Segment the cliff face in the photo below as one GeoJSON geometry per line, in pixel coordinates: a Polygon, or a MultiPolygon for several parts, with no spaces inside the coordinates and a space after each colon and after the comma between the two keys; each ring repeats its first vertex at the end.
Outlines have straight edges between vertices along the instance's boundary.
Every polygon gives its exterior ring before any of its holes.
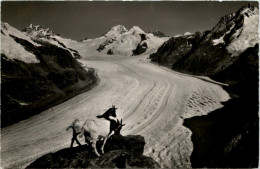
{"type": "Polygon", "coordinates": [[[197,43],[200,41],[203,35],[203,33],[199,32],[197,32],[194,34],[187,35],[174,37],[171,38],[160,47],[157,51],[157,52],[150,55],[151,60],[160,64],[170,67],[174,64],[176,64],[181,58],[189,53],[196,48],[197,43]]]}
{"type": "MultiPolygon", "coordinates": [[[[64,149],[54,153],[50,153],[43,156],[38,159],[26,168],[116,168],[127,168],[131,167],[138,168],[158,168],[160,167],[157,162],[156,162],[150,157],[142,155],[143,153],[145,142],[143,137],[138,135],[136,136],[132,135],[126,136],[117,135],[113,135],[108,140],[105,146],[105,153],[99,157],[97,157],[90,146],[85,145],[73,148],[64,149]]],[[[102,140],[97,143],[97,150],[99,150],[102,144],[102,140]]]]}
{"type": "Polygon", "coordinates": [[[47,42],[39,41],[36,43],[30,40],[31,39],[7,24],[2,24],[2,41],[1,62],[2,65],[1,70],[1,78],[2,97],[1,101],[2,105],[2,127],[14,123],[31,116],[51,106],[59,103],[91,87],[97,83],[97,78],[93,69],[86,70],[75,60],[70,51],[47,42]]]}

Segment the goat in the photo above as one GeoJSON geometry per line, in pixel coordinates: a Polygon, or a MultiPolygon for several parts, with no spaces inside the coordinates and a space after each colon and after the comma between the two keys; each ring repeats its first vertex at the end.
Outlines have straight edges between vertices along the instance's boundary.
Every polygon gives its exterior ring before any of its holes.
{"type": "Polygon", "coordinates": [[[90,142],[88,139],[88,143],[91,143],[91,145],[94,150],[95,154],[98,156],[100,156],[96,148],[96,143],[99,139],[101,137],[105,138],[101,148],[102,153],[104,154],[104,147],[107,140],[112,134],[113,132],[116,134],[120,134],[120,131],[125,124],[122,124],[122,118],[121,120],[121,124],[118,120],[116,121],[111,119],[111,121],[110,122],[104,119],[92,119],[90,120],[85,120],[87,121],[83,124],[81,133],[80,133],[79,137],[81,137],[85,134],[87,133],[87,135],[85,135],[85,139],[87,140],[86,136],[87,136],[89,140],[90,138],[92,142],[90,142]],[[111,130],[112,128],[112,132],[111,130]]]}
{"type": "MultiPolygon", "coordinates": [[[[110,125],[113,120],[112,121],[111,116],[114,117],[116,117],[116,110],[117,108],[113,104],[111,109],[110,107],[106,112],[101,115],[95,116],[98,118],[93,119],[89,119],[85,121],[85,122],[82,126],[79,136],[81,138],[84,134],[85,136],[85,141],[89,144],[91,143],[93,148],[94,148],[96,154],[99,156],[98,152],[96,150],[96,142],[98,138],[98,133],[102,133],[99,135],[108,137],[111,133],[113,129],[113,127],[111,128],[112,125],[110,125]],[[92,144],[91,142],[92,140],[92,144]]],[[[103,150],[103,146],[102,148],[102,152],[104,152],[103,150]]]]}

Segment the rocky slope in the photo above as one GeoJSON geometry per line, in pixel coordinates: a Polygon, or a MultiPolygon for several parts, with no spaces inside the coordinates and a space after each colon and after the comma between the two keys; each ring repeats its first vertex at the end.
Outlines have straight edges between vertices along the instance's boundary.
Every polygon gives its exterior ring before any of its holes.
{"type": "MultiPolygon", "coordinates": [[[[139,135],[136,136],[132,135],[125,136],[117,135],[113,135],[108,140],[105,147],[105,154],[97,157],[90,146],[85,145],[74,148],[70,148],[64,149],[54,153],[50,153],[43,156],[38,159],[29,165],[27,168],[89,168],[149,168],[157,168],[161,167],[150,157],[144,156],[143,154],[145,142],[143,137],[139,135]]],[[[97,148],[99,151],[102,144],[102,140],[97,143],[97,148]]]]}
{"type": "Polygon", "coordinates": [[[235,13],[222,17],[218,23],[212,30],[179,37],[173,37],[162,45],[155,54],[150,55],[151,60],[167,66],[175,70],[196,75],[205,75],[222,82],[229,84],[229,87],[224,87],[229,93],[232,99],[224,103],[224,107],[218,110],[212,112],[208,115],[195,117],[184,120],[184,125],[188,127],[192,132],[192,140],[194,145],[194,149],[190,159],[193,167],[253,167],[258,168],[259,148],[258,93],[259,59],[258,55],[259,51],[258,38],[258,22],[259,16],[257,8],[251,5],[246,5],[240,9],[235,13]]]}
{"type": "Polygon", "coordinates": [[[100,45],[97,50],[100,52],[110,54],[110,55],[114,54],[127,55],[125,56],[137,55],[145,53],[148,54],[152,52],[155,52],[160,45],[168,39],[167,37],[161,37],[157,36],[152,33],[146,33],[137,26],[133,26],[130,30],[127,30],[124,26],[120,25],[115,26],[111,28],[112,29],[98,39],[104,39],[103,41],[100,45]]]}
{"type": "Polygon", "coordinates": [[[2,111],[2,127],[16,122],[29,117],[51,106],[59,103],[81,92],[86,89],[90,88],[98,82],[93,69],[83,69],[80,63],[75,60],[70,51],[64,47],[60,47],[49,42],[35,38],[33,42],[28,36],[6,23],[2,23],[1,36],[1,65],[2,63],[1,71],[2,103],[1,107],[2,111]]]}

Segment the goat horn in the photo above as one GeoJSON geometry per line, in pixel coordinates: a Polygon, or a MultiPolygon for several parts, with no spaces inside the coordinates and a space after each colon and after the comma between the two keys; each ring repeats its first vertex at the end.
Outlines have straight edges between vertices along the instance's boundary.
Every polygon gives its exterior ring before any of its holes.
{"type": "Polygon", "coordinates": [[[121,125],[122,123],[122,118],[121,120],[121,125]]]}

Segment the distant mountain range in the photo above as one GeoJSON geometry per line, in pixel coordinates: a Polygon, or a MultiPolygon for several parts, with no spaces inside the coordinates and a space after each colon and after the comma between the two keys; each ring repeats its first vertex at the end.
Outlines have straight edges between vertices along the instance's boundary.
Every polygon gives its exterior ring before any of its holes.
{"type": "Polygon", "coordinates": [[[117,55],[127,55],[127,56],[143,54],[148,54],[156,51],[159,46],[169,38],[161,36],[159,36],[163,34],[159,32],[160,31],[150,33],[146,33],[137,26],[133,26],[130,30],[127,30],[124,26],[120,25],[119,25],[112,27],[108,32],[99,38],[99,39],[103,39],[103,43],[101,43],[97,50],[102,53],[106,53],[110,55],[114,54],[117,55]]]}

